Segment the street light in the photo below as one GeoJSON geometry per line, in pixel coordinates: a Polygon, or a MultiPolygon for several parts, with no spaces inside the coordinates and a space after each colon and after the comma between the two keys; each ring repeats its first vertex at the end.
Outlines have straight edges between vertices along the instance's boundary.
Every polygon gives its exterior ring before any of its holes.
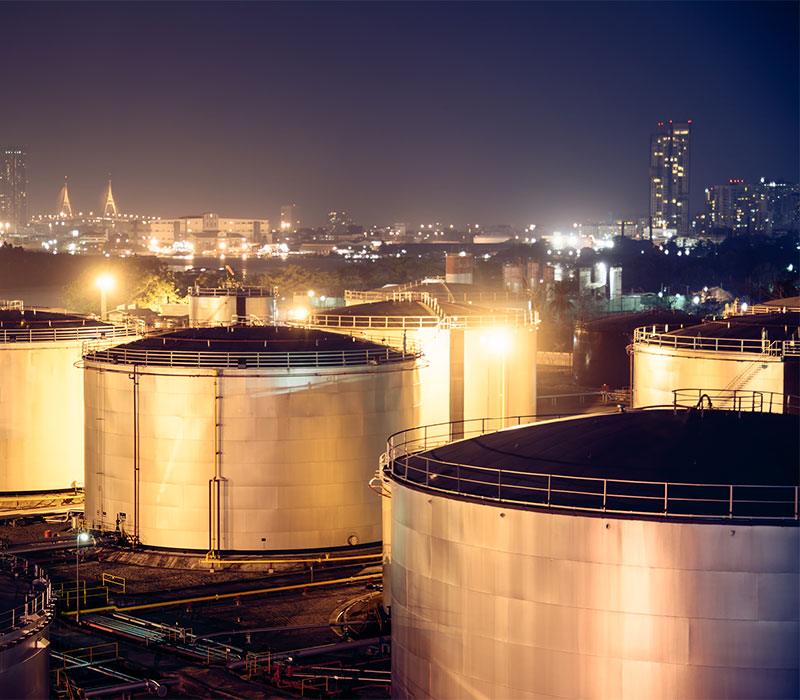
{"type": "Polygon", "coordinates": [[[107,313],[107,303],[106,294],[114,285],[114,278],[108,274],[104,274],[97,278],[96,283],[101,292],[101,319],[105,320],[107,313]]]}
{"type": "Polygon", "coordinates": [[[81,544],[86,544],[91,540],[91,536],[88,532],[82,531],[78,533],[76,540],[76,621],[80,622],[80,589],[79,585],[80,581],[79,574],[80,550],[81,544]]]}

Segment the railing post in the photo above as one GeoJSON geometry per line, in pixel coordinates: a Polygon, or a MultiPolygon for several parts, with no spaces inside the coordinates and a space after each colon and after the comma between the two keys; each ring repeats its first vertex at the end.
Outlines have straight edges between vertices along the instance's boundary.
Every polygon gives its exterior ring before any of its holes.
{"type": "Polygon", "coordinates": [[[733,485],[732,483],[729,487],[729,517],[733,517],[733,485]]]}
{"type": "Polygon", "coordinates": [[[798,521],[798,499],[800,487],[796,486],[795,485],[794,490],[795,499],[794,497],[794,519],[798,521]]]}
{"type": "Polygon", "coordinates": [[[664,513],[666,514],[668,511],[668,482],[664,482],[664,513]]]}
{"type": "Polygon", "coordinates": [[[551,497],[551,475],[552,474],[548,473],[547,478],[547,503],[548,507],[550,505],[551,497]]]}
{"type": "Polygon", "coordinates": [[[607,488],[607,479],[603,478],[603,508],[604,512],[606,510],[607,488]]]}

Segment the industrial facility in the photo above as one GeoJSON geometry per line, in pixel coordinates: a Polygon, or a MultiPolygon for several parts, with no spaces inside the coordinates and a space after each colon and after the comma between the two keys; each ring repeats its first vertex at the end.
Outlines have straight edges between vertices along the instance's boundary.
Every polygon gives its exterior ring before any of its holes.
{"type": "Polygon", "coordinates": [[[381,502],[368,485],[387,434],[418,423],[414,393],[418,364],[417,353],[331,333],[284,327],[232,326],[178,331],[96,351],[89,348],[83,358],[86,407],[86,523],[96,531],[116,531],[146,546],[201,551],[217,556],[227,552],[263,552],[350,547],[381,541],[381,502]]]}
{"type": "Polygon", "coordinates": [[[381,475],[391,503],[391,554],[383,590],[392,615],[392,697],[435,698],[796,698],[800,693],[800,667],[798,593],[800,589],[800,529],[798,525],[798,454],[800,434],[796,417],[772,413],[676,408],[638,410],[549,421],[485,433],[479,421],[463,426],[466,439],[447,443],[447,430],[414,429],[391,436],[381,475]]]}
{"type": "Polygon", "coordinates": [[[673,391],[694,387],[706,392],[762,392],[766,400],[778,404],[777,410],[797,412],[800,407],[792,401],[800,391],[800,310],[792,310],[780,305],[759,308],[757,313],[747,313],[682,328],[663,325],[646,326],[636,329],[632,349],[633,407],[673,404],[673,391]]]}
{"type": "Polygon", "coordinates": [[[21,301],[0,302],[0,492],[19,493],[66,490],[84,483],[83,409],[83,377],[75,365],[80,359],[83,343],[90,341],[104,347],[135,337],[135,331],[127,327],[115,326],[92,317],[24,307],[21,301]]]}

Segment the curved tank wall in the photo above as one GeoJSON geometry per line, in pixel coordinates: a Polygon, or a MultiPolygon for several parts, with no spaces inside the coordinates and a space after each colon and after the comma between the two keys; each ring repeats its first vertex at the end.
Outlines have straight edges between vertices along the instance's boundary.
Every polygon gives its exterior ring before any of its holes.
{"type": "MultiPolygon", "coordinates": [[[[392,697],[421,698],[794,698],[800,694],[800,530],[791,515],[793,503],[780,522],[740,520],[627,516],[609,517],[599,507],[586,512],[532,507],[499,500],[494,502],[442,491],[442,478],[428,480],[436,489],[405,480],[401,469],[398,477],[384,473],[391,486],[392,697]]],[[[585,440],[558,424],[553,436],[579,445],[585,440]]],[[[528,428],[506,430],[505,445],[512,448],[528,428]]],[[[519,478],[503,493],[518,494],[519,478]]],[[[680,507],[678,490],[669,507],[680,507]]],[[[611,429],[596,445],[615,435],[611,429]]],[[[553,456],[559,454],[558,440],[553,443],[553,456]]],[[[708,444],[729,439],[725,433],[708,444]]]]}
{"type": "Polygon", "coordinates": [[[83,379],[75,364],[80,360],[83,343],[92,340],[109,343],[130,339],[130,335],[114,338],[114,334],[124,334],[126,330],[81,317],[27,310],[23,312],[0,312],[3,317],[3,326],[0,330],[0,492],[19,492],[67,489],[83,482],[83,379]]]}
{"type": "MultiPolygon", "coordinates": [[[[209,363],[225,364],[224,353],[204,353],[203,366],[135,365],[131,355],[85,359],[86,432],[86,520],[95,528],[112,530],[119,526],[148,546],[198,550],[267,551],[331,548],[380,541],[381,500],[368,486],[387,434],[418,422],[413,397],[417,359],[407,355],[385,362],[355,353],[342,362],[294,367],[258,352],[239,353],[228,366],[208,367],[209,363]]],[[[290,329],[252,328],[231,330],[274,338],[272,332],[309,334],[320,339],[319,351],[324,352],[331,334],[290,329]]],[[[387,349],[369,342],[357,346],[379,354],[387,349]]]]}
{"type": "Polygon", "coordinates": [[[598,388],[605,383],[614,389],[630,386],[631,379],[630,375],[631,367],[627,348],[633,340],[633,336],[635,328],[651,324],[666,324],[673,328],[696,324],[698,319],[687,314],[647,312],[649,313],[626,313],[598,319],[578,324],[575,329],[573,345],[573,372],[578,385],[598,388]]]}

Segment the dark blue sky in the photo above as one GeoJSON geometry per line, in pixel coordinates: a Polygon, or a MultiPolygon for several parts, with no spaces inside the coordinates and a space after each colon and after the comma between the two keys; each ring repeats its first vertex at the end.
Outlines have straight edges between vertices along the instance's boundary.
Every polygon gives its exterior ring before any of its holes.
{"type": "Polygon", "coordinates": [[[693,119],[692,210],[700,210],[703,187],[737,177],[799,178],[798,3],[710,3],[449,3],[135,3],[0,3],[2,90],[0,97],[0,144],[25,144],[29,152],[31,212],[53,210],[63,175],[68,174],[74,209],[97,208],[107,171],[113,172],[115,194],[121,211],[175,216],[209,209],[229,215],[277,218],[279,204],[296,200],[305,223],[320,224],[329,209],[348,209],[360,223],[424,220],[554,224],[568,221],[647,213],[648,137],[658,121],[693,119]]]}

